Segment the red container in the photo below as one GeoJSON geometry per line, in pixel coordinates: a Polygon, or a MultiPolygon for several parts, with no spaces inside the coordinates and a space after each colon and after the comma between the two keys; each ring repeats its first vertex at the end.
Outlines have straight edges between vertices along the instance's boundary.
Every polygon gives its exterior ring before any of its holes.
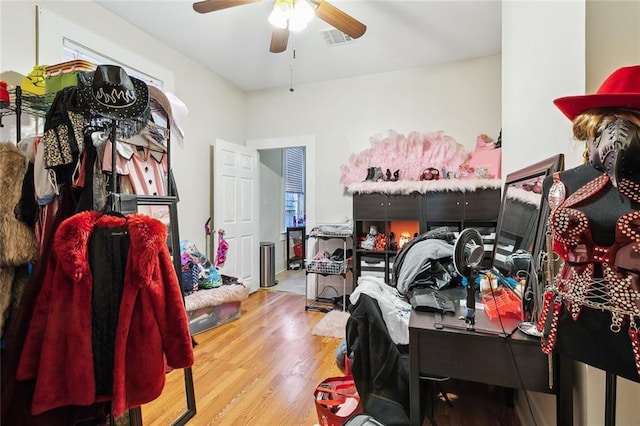
{"type": "Polygon", "coordinates": [[[297,244],[293,246],[294,257],[302,257],[302,246],[301,244],[297,244]]]}
{"type": "Polygon", "coordinates": [[[493,291],[493,293],[482,295],[482,302],[484,306],[484,310],[490,319],[495,319],[499,316],[508,316],[520,317],[522,310],[522,302],[515,293],[503,287],[499,287],[493,291]]]}

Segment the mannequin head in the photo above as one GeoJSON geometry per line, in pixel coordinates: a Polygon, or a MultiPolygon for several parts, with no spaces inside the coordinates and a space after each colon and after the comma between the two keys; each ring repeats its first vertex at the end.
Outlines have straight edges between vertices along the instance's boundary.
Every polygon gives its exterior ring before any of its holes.
{"type": "Polygon", "coordinates": [[[608,77],[595,94],[565,97],[554,100],[555,105],[573,122],[573,134],[575,139],[585,142],[584,160],[596,169],[608,174],[614,187],[623,179],[640,183],[640,112],[640,66],[619,68],[608,77]]]}
{"type": "Polygon", "coordinates": [[[608,174],[611,178],[613,184],[617,186],[618,180],[625,178],[640,183],[640,121],[640,110],[612,109],[594,109],[581,114],[574,120],[573,133],[576,139],[585,142],[584,160],[595,168],[608,174]]]}

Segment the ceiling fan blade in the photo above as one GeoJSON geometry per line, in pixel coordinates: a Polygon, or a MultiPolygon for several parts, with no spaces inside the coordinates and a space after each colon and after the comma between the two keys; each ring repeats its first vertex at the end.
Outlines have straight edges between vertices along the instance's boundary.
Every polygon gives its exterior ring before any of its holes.
{"type": "Polygon", "coordinates": [[[203,0],[193,4],[193,8],[196,12],[201,13],[207,13],[233,7],[257,2],[262,0],[203,0]]]}
{"type": "Polygon", "coordinates": [[[323,0],[309,0],[310,3],[316,7],[315,13],[317,17],[354,39],[361,37],[366,32],[366,25],[365,25],[339,9],[323,0]]]}
{"type": "Polygon", "coordinates": [[[270,47],[270,52],[275,53],[280,53],[286,51],[290,30],[287,28],[282,29],[278,28],[274,28],[272,34],[271,42],[270,47]]]}

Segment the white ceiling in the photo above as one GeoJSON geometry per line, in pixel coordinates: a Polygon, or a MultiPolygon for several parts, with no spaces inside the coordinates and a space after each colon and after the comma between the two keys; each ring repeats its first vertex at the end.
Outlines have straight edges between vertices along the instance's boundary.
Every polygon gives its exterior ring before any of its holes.
{"type": "Polygon", "coordinates": [[[205,14],[194,12],[191,1],[141,0],[134,1],[94,0],[99,4],[246,91],[291,85],[293,76],[293,84],[330,80],[481,57],[501,52],[501,2],[497,0],[441,0],[386,1],[370,0],[329,0],[330,3],[367,25],[366,33],[352,43],[330,47],[325,43],[320,32],[331,27],[316,17],[304,31],[292,34],[286,51],[278,54],[270,53],[271,27],[267,20],[272,4],[270,0],[235,7],[205,14]]]}

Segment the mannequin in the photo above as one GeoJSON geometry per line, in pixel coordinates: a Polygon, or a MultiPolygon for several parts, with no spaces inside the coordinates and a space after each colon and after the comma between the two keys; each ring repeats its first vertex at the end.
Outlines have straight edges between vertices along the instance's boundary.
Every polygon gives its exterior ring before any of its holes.
{"type": "Polygon", "coordinates": [[[618,69],[605,81],[596,94],[555,99],[554,103],[573,123],[574,138],[585,142],[585,164],[545,178],[543,192],[550,205],[549,229],[554,251],[564,261],[560,272],[546,288],[543,309],[537,328],[543,333],[542,348],[547,353],[555,350],[563,355],[633,381],[640,382],[640,65],[618,69]]]}

